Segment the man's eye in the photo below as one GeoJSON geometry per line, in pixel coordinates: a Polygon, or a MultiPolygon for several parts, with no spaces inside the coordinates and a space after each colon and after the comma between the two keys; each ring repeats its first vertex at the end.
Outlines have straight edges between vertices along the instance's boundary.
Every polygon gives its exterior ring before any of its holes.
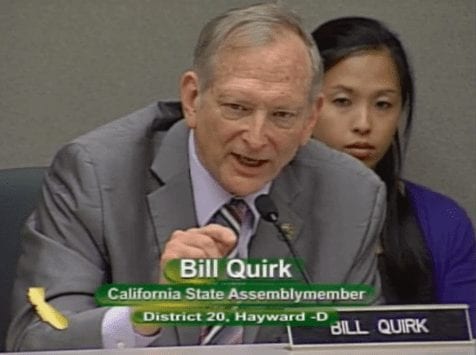
{"type": "Polygon", "coordinates": [[[231,103],[227,103],[223,105],[228,109],[235,111],[245,111],[247,110],[246,107],[243,106],[239,104],[231,103]]]}
{"type": "Polygon", "coordinates": [[[337,106],[340,107],[346,107],[351,105],[351,100],[347,98],[342,98],[342,97],[340,98],[336,98],[331,101],[337,106]]]}
{"type": "Polygon", "coordinates": [[[283,111],[276,111],[278,112],[274,112],[273,115],[274,117],[282,119],[293,119],[291,118],[295,117],[295,113],[291,112],[283,111]]]}
{"type": "Polygon", "coordinates": [[[238,119],[245,117],[250,114],[250,109],[247,107],[240,104],[232,103],[222,103],[221,106],[221,111],[224,118],[235,120],[238,119]]]}
{"type": "Polygon", "coordinates": [[[284,128],[291,128],[294,124],[296,122],[297,114],[293,112],[285,111],[277,111],[272,113],[272,121],[277,127],[284,128]]]}

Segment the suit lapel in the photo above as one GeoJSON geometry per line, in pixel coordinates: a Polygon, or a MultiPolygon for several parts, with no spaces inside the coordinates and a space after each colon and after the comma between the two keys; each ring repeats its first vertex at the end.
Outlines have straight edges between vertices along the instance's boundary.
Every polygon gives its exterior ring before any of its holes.
{"type": "MultiPolygon", "coordinates": [[[[279,213],[279,223],[287,225],[292,228],[290,239],[293,245],[299,237],[303,225],[303,221],[293,210],[293,203],[296,198],[301,192],[301,187],[292,170],[288,165],[275,180],[269,195],[274,201],[279,213]]],[[[261,219],[258,225],[257,231],[250,244],[249,258],[273,258],[290,257],[291,255],[287,246],[281,239],[279,233],[272,224],[261,219]]],[[[268,331],[260,327],[244,327],[244,343],[254,343],[262,331],[268,331]]]]}
{"type": "Polygon", "coordinates": [[[157,152],[151,166],[151,169],[161,183],[157,189],[149,193],[147,197],[156,234],[161,251],[173,231],[180,229],[195,227],[197,224],[195,214],[193,199],[193,195],[189,170],[187,142],[188,142],[188,130],[184,122],[179,122],[162,138],[161,142],[157,142],[155,148],[157,152]]]}
{"type": "MultiPolygon", "coordinates": [[[[147,195],[151,215],[160,251],[164,249],[165,244],[175,230],[192,228],[197,226],[189,168],[188,157],[188,129],[183,121],[174,125],[161,139],[154,143],[154,148],[156,153],[150,169],[159,181],[159,187],[147,195]]],[[[200,327],[177,327],[179,345],[195,345],[199,336],[200,327]]]]}
{"type": "MultiPolygon", "coordinates": [[[[287,166],[275,180],[270,192],[270,196],[274,202],[279,213],[279,224],[285,224],[292,229],[290,238],[293,243],[299,238],[303,223],[302,219],[293,211],[293,204],[295,199],[301,192],[301,187],[292,170],[287,166]]],[[[256,233],[250,244],[250,250],[249,254],[251,258],[258,258],[281,257],[289,256],[289,252],[287,246],[282,242],[278,232],[272,224],[261,219],[258,225],[256,233]]]]}

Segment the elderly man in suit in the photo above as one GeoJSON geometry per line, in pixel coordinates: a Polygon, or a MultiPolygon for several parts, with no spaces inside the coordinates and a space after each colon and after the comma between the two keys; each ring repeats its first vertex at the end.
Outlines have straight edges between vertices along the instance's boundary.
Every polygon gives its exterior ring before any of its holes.
{"type": "MultiPolygon", "coordinates": [[[[310,139],[320,108],[318,91],[321,74],[319,55],[311,38],[304,31],[295,15],[277,5],[265,4],[230,11],[210,21],[202,31],[194,55],[194,66],[181,78],[181,97],[184,119],[180,119],[180,111],[165,105],[153,105],[106,125],[78,138],[60,150],[46,176],[41,203],[27,222],[15,290],[14,317],[7,342],[10,349],[63,349],[158,346],[199,344],[200,327],[141,327],[131,323],[128,308],[96,306],[93,293],[102,283],[142,283],[163,282],[162,271],[167,261],[176,258],[224,258],[232,251],[240,257],[289,257],[289,252],[271,224],[261,220],[253,201],[258,195],[269,194],[276,204],[281,221],[293,226],[292,241],[314,283],[365,283],[379,288],[375,250],[385,208],[385,190],[379,179],[359,162],[310,139]],[[30,286],[46,287],[46,300],[69,319],[69,327],[59,331],[41,320],[25,296],[30,286]],[[245,210],[236,231],[216,223],[217,212],[237,199],[245,210]]],[[[245,343],[279,341],[279,327],[246,327],[239,341],[245,343]]]]}

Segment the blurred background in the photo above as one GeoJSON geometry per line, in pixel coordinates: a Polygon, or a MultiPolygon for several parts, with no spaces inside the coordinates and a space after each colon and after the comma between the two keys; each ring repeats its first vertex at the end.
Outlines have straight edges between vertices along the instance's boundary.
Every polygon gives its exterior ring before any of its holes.
{"type": "MultiPolygon", "coordinates": [[[[191,64],[191,55],[199,31],[206,21],[227,9],[257,2],[241,0],[74,0],[0,0],[0,168],[48,165],[59,147],[73,138],[96,127],[157,100],[178,98],[178,78],[191,64]]],[[[415,72],[417,97],[414,129],[405,167],[406,177],[452,197],[467,210],[474,223],[476,219],[476,2],[472,0],[290,0],[282,2],[300,14],[308,31],[331,18],[353,15],[371,16],[383,21],[399,34],[408,51],[415,72]]]]}

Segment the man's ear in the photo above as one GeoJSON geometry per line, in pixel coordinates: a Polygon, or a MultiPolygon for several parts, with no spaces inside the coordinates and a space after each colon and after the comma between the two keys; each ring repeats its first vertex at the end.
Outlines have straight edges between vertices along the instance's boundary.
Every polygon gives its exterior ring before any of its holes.
{"type": "Polygon", "coordinates": [[[182,107],[187,123],[190,128],[196,128],[196,112],[199,104],[198,100],[199,92],[198,88],[199,86],[198,78],[197,74],[193,71],[186,71],[182,76],[180,84],[180,92],[182,107]]]}
{"type": "Polygon", "coordinates": [[[301,145],[305,145],[311,137],[315,126],[319,118],[322,109],[323,103],[323,96],[320,94],[318,94],[315,99],[311,106],[310,113],[304,128],[302,137],[301,141],[301,145]]]}

